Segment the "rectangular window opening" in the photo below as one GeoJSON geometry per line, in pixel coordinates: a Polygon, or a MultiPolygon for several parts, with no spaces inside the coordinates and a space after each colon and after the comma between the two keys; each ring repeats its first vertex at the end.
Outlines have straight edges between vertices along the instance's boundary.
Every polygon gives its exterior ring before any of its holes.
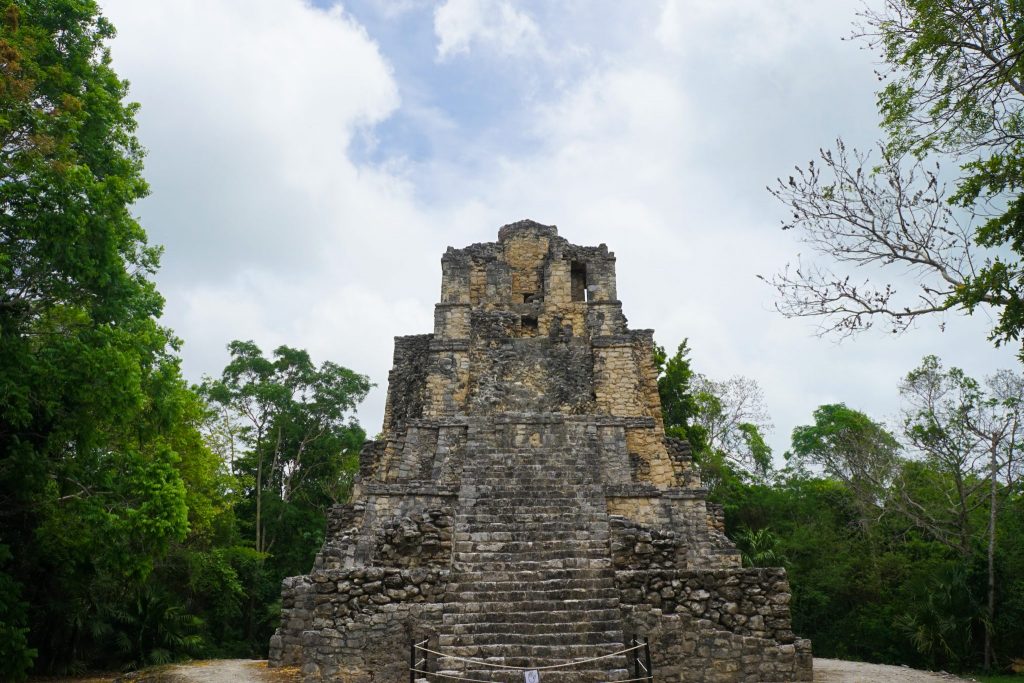
{"type": "Polygon", "coordinates": [[[571,265],[571,300],[584,302],[589,300],[589,293],[587,289],[586,263],[573,261],[571,265]]]}
{"type": "Polygon", "coordinates": [[[521,328],[524,336],[536,336],[538,328],[538,319],[534,316],[521,316],[521,328]]]}

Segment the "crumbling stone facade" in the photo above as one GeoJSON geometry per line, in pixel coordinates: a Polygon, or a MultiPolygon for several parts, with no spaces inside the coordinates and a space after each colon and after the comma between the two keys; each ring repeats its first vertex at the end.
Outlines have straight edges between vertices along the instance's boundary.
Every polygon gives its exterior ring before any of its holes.
{"type": "Polygon", "coordinates": [[[409,680],[409,642],[427,642],[422,680],[523,681],[523,671],[490,666],[535,667],[572,665],[541,670],[542,681],[577,683],[633,679],[624,645],[632,634],[648,639],[657,680],[706,682],[811,680],[810,642],[796,638],[790,627],[789,586],[783,569],[742,569],[738,551],[724,535],[721,509],[708,504],[686,443],[664,437],[651,330],[630,330],[616,295],[615,256],[605,247],[579,247],[558,236],[555,227],[523,221],[500,228],[497,242],[447,250],[442,258],[443,280],[432,334],[396,338],[383,432],[364,447],[352,503],[331,510],[326,541],[310,575],[284,581],[282,624],[270,642],[271,665],[300,665],[305,680],[386,683],[409,680]]]}

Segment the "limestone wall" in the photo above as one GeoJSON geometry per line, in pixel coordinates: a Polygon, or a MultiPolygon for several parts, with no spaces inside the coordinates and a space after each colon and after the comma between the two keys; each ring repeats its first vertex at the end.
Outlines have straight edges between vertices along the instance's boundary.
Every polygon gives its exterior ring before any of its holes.
{"type": "Polygon", "coordinates": [[[653,665],[659,679],[704,683],[726,683],[774,681],[812,681],[811,641],[796,638],[790,629],[789,586],[783,568],[734,568],[714,571],[668,570],[617,571],[615,575],[627,632],[642,634],[650,640],[653,665]]]}
{"type": "Polygon", "coordinates": [[[661,610],[662,614],[686,613],[695,618],[710,621],[714,628],[740,635],[771,639],[783,643],[791,643],[796,640],[791,628],[789,603],[791,596],[785,570],[781,568],[732,568],[716,570],[653,569],[615,572],[622,605],[646,605],[661,610]]]}
{"type": "Polygon", "coordinates": [[[283,590],[282,626],[270,641],[270,660],[273,665],[301,665],[305,680],[340,680],[349,683],[394,683],[408,678],[408,656],[411,639],[430,637],[441,620],[443,588],[447,582],[447,572],[434,570],[367,567],[317,572],[310,577],[298,577],[286,580],[283,590]]]}
{"type": "Polygon", "coordinates": [[[623,607],[623,619],[627,633],[640,633],[649,641],[655,680],[684,681],[688,683],[735,683],[800,682],[813,680],[813,661],[809,640],[797,639],[789,643],[780,643],[775,640],[742,635],[718,629],[708,620],[695,618],[686,613],[664,614],[659,610],[646,605],[623,607]]]}
{"type": "Polygon", "coordinates": [[[388,376],[388,390],[383,428],[386,433],[408,420],[422,417],[427,372],[428,352],[433,335],[425,334],[395,338],[394,358],[393,367],[388,376]]]}
{"type": "MultiPolygon", "coordinates": [[[[435,307],[433,334],[397,338],[385,417],[385,436],[399,431],[408,420],[522,411],[557,412],[655,418],[656,431],[661,429],[651,331],[630,332],[616,296],[615,257],[605,246],[583,247],[567,243],[553,227],[523,221],[501,229],[498,243],[475,244],[463,249],[449,249],[442,259],[441,301],[435,307]]],[[[662,451],[643,460],[655,469],[652,480],[667,484],[671,477],[662,451]]]]}

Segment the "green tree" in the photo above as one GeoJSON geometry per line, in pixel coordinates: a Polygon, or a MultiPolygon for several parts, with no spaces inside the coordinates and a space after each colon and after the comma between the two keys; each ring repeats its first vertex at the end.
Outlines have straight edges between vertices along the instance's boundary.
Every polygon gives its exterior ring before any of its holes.
{"type": "Polygon", "coordinates": [[[874,556],[902,557],[917,548],[926,549],[929,562],[906,587],[907,595],[895,598],[892,624],[934,665],[963,667],[978,654],[985,669],[993,664],[998,592],[997,557],[998,530],[1001,507],[1014,491],[1023,379],[1013,373],[999,372],[982,385],[955,368],[946,371],[936,357],[926,357],[920,366],[909,373],[899,389],[904,402],[903,445],[880,424],[842,404],[821,406],[814,412],[815,424],[794,429],[792,458],[821,467],[825,474],[846,486],[859,510],[859,524],[874,556]],[[894,530],[913,539],[913,544],[885,536],[894,530]]]}
{"type": "Polygon", "coordinates": [[[786,457],[820,466],[827,475],[843,482],[854,495],[861,511],[861,524],[866,526],[880,515],[884,498],[898,470],[901,446],[895,437],[882,425],[870,419],[867,415],[841,404],[822,405],[814,411],[814,425],[796,427],[792,434],[792,449],[786,457]]]}
{"type": "MultiPolygon", "coordinates": [[[[194,428],[195,398],[180,376],[176,339],[156,322],[164,303],[151,281],[160,257],[129,210],[148,190],[141,174],[143,152],[135,137],[135,106],[124,102],[128,86],[112,71],[106,43],[115,33],[92,0],[0,0],[0,373],[0,546],[14,551],[0,569],[4,598],[0,631],[9,635],[0,664],[0,678],[19,680],[35,655],[36,669],[52,671],[118,662],[114,641],[130,627],[107,617],[137,596],[173,546],[184,540],[192,514],[185,482],[212,462],[194,428]]],[[[135,650],[152,642],[138,622],[133,625],[135,650]]]]}
{"type": "Polygon", "coordinates": [[[727,490],[739,479],[751,475],[764,476],[771,470],[772,462],[771,450],[764,438],[764,433],[772,428],[760,388],[751,378],[735,377],[725,381],[715,381],[692,370],[687,340],[683,340],[671,358],[661,346],[655,348],[655,363],[659,369],[658,386],[666,435],[689,442],[703,482],[709,489],[713,498],[727,503],[727,490]]]}
{"type": "Polygon", "coordinates": [[[706,448],[706,435],[695,421],[698,411],[698,404],[693,388],[695,374],[691,367],[690,352],[686,338],[679,345],[676,352],[672,357],[668,357],[664,347],[655,346],[655,363],[659,370],[658,386],[666,435],[688,441],[695,453],[703,452],[706,448]]]}
{"type": "Polygon", "coordinates": [[[1024,321],[1021,257],[1024,253],[1022,111],[1021,47],[1024,36],[1024,5],[1000,0],[888,0],[878,9],[868,9],[856,34],[879,52],[886,65],[878,102],[886,137],[876,158],[847,150],[840,140],[835,151],[823,151],[818,165],[811,163],[770,190],[792,211],[783,229],[794,229],[827,263],[806,263],[769,278],[780,294],[779,310],[788,316],[809,316],[822,320],[822,332],[852,333],[871,327],[876,319],[885,319],[896,333],[904,330],[919,317],[950,310],[972,313],[979,306],[995,308],[998,319],[990,337],[998,343],[1018,340],[1024,321]],[[947,190],[935,160],[945,160],[961,168],[952,190],[947,190]]]}
{"type": "Polygon", "coordinates": [[[786,559],[779,550],[779,537],[767,527],[755,530],[745,527],[736,532],[734,539],[739,547],[743,566],[750,567],[777,567],[785,564],[786,559]]]}
{"type": "Polygon", "coordinates": [[[945,371],[937,357],[927,356],[919,367],[908,374],[901,387],[901,393],[906,403],[905,433],[910,444],[920,452],[939,476],[949,483],[945,496],[946,504],[924,506],[904,495],[909,504],[905,511],[939,538],[968,558],[981,551],[977,539],[982,538],[987,562],[986,589],[987,595],[984,634],[984,668],[990,669],[993,661],[991,627],[994,622],[996,586],[995,560],[998,514],[1001,500],[1011,491],[1015,479],[1016,447],[1024,414],[1024,377],[1008,371],[997,373],[984,386],[956,367],[945,371]],[[988,510],[982,517],[976,512],[988,510]]]}
{"type": "Polygon", "coordinates": [[[257,562],[249,567],[245,587],[249,599],[246,638],[250,643],[263,638],[273,615],[259,612],[260,602],[274,602],[281,578],[308,571],[314,555],[322,543],[327,508],[347,498],[357,466],[357,455],[366,435],[351,414],[372,386],[366,377],[329,361],[315,366],[307,352],[280,345],[268,359],[253,341],[232,341],[228,347],[232,357],[219,379],[206,379],[201,388],[216,416],[207,429],[208,440],[230,464],[241,499],[235,510],[241,525],[248,528],[257,562]]]}

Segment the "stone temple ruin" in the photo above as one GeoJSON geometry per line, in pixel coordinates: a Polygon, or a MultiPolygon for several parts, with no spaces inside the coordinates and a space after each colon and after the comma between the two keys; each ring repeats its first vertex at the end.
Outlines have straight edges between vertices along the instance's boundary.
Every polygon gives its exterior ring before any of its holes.
{"type": "Polygon", "coordinates": [[[646,675],[632,636],[647,640],[654,679],[698,682],[811,680],[811,644],[791,632],[788,582],[783,569],[742,568],[738,551],[723,533],[723,510],[707,502],[686,443],[664,437],[651,330],[629,330],[616,295],[615,256],[605,247],[579,247],[558,236],[555,227],[523,221],[500,228],[497,242],[447,250],[442,258],[443,278],[433,333],[396,338],[382,436],[364,446],[352,502],[331,510],[326,540],[310,575],[284,580],[282,623],[270,643],[271,665],[299,665],[306,681],[395,683],[413,678],[430,681],[524,681],[525,669],[538,669],[542,681],[573,683],[638,680],[646,675]]]}

